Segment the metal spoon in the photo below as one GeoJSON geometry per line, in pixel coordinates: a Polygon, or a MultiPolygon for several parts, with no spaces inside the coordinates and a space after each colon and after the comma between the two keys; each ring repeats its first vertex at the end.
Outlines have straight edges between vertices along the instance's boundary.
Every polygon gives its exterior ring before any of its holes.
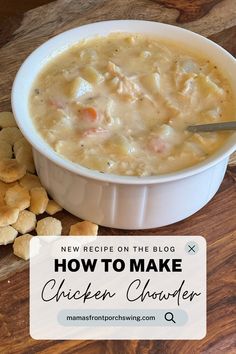
{"type": "Polygon", "coordinates": [[[228,122],[215,123],[196,125],[188,126],[186,129],[190,132],[196,133],[199,132],[208,132],[221,131],[232,130],[236,130],[236,121],[232,121],[228,122]]]}

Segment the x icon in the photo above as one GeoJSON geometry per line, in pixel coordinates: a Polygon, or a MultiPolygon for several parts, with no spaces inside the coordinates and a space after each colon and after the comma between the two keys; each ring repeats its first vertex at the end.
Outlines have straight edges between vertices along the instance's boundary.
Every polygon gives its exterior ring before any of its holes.
{"type": "Polygon", "coordinates": [[[190,241],[186,243],[185,247],[185,251],[188,255],[193,256],[191,255],[196,255],[198,253],[199,249],[199,248],[198,244],[194,241],[190,241]]]}
{"type": "Polygon", "coordinates": [[[195,249],[194,251],[195,245],[192,246],[188,245],[189,249],[188,252],[189,252],[193,251],[195,254],[195,249]]]}

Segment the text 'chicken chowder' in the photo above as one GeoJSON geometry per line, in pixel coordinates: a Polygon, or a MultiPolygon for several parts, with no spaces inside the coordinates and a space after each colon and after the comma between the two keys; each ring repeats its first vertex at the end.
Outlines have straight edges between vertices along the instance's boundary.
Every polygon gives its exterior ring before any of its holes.
{"type": "Polygon", "coordinates": [[[176,171],[196,164],[207,158],[223,145],[230,133],[223,132],[194,134],[186,131],[187,125],[233,120],[234,114],[233,95],[229,84],[214,64],[207,59],[175,45],[139,35],[117,33],[104,37],[99,37],[81,42],[50,60],[41,72],[34,83],[30,98],[30,110],[35,124],[40,133],[56,152],[67,159],[94,170],[121,175],[136,175],[141,176],[156,175],[176,171]]]}

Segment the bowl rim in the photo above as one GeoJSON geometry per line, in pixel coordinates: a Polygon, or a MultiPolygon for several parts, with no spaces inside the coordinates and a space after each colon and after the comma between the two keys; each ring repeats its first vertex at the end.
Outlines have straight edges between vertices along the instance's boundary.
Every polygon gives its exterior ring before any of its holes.
{"type": "MultiPolygon", "coordinates": [[[[62,37],[68,37],[81,30],[90,28],[96,26],[96,27],[113,25],[117,25],[117,32],[120,32],[120,26],[130,24],[130,29],[125,33],[139,33],[132,30],[132,24],[145,25],[151,24],[158,27],[167,28],[184,33],[188,33],[215,48],[230,59],[236,64],[236,59],[222,47],[205,37],[186,29],[172,25],[153,21],[137,20],[111,20],[109,21],[102,21],[86,24],[63,32],[49,39],[34,50],[24,61],[20,67],[15,77],[12,88],[11,99],[12,109],[18,126],[25,137],[36,150],[60,167],[81,176],[105,182],[132,185],[137,185],[161,183],[175,181],[189,177],[198,174],[215,165],[224,159],[228,158],[230,154],[236,150],[236,139],[234,140],[236,133],[232,135],[220,149],[205,160],[193,166],[174,172],[164,174],[148,176],[130,176],[105,173],[90,169],[66,159],[54,151],[52,147],[35,131],[31,131],[31,135],[29,135],[26,128],[18,114],[18,96],[20,92],[21,82],[24,79],[23,72],[30,62],[35,59],[40,51],[53,42],[62,37]],[[43,148],[33,139],[36,133],[43,144],[43,148]]],[[[61,48],[63,52],[73,44],[61,48]]],[[[86,37],[73,42],[78,42],[86,37]]]]}

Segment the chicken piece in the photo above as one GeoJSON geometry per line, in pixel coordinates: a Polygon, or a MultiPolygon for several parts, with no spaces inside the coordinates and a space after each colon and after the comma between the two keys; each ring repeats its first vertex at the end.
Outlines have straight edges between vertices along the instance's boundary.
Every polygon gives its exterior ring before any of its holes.
{"type": "Polygon", "coordinates": [[[116,83],[117,89],[117,93],[125,98],[133,101],[138,99],[141,95],[142,94],[140,89],[139,86],[124,74],[123,74],[121,70],[117,65],[110,61],[108,63],[108,71],[113,78],[113,81],[116,77],[120,80],[116,80],[117,84],[116,83]]]}

